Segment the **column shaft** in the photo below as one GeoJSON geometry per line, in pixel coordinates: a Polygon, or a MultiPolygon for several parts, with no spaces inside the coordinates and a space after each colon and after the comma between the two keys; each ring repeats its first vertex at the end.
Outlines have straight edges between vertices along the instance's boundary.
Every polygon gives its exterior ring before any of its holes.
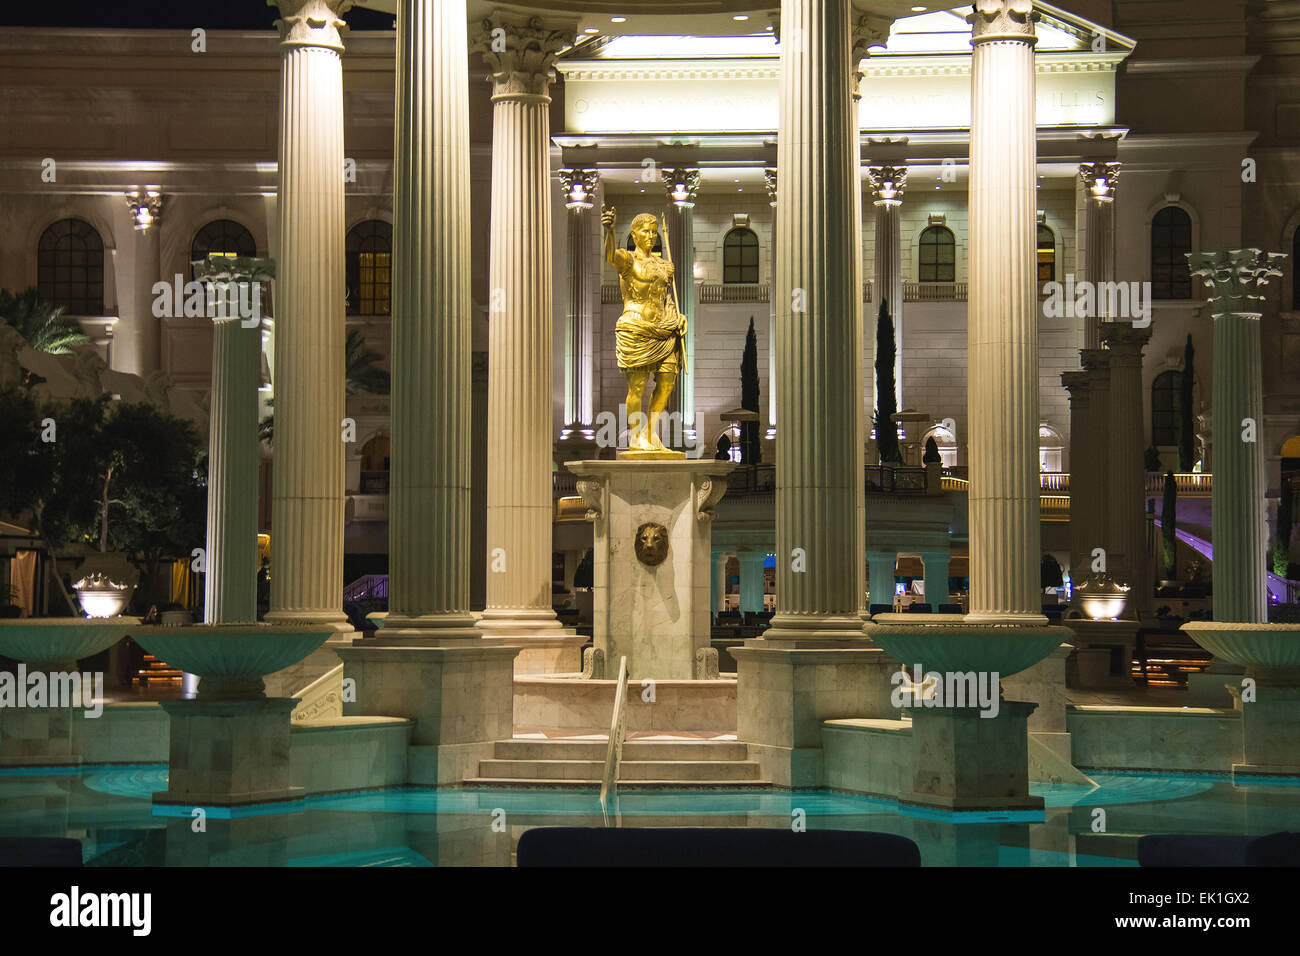
{"type": "Polygon", "coordinates": [[[973,13],[972,106],[970,185],[970,267],[968,337],[968,427],[970,434],[970,510],[971,620],[1043,623],[1039,590],[1039,511],[1038,444],[1039,407],[1036,242],[1036,161],[1034,35],[1032,19],[1017,18],[1005,2],[997,13],[973,13]]]}
{"type": "Polygon", "coordinates": [[[1110,395],[1106,433],[1108,437],[1110,477],[1107,486],[1108,495],[1104,505],[1109,514],[1110,540],[1107,555],[1107,570],[1120,581],[1130,585],[1129,609],[1146,610],[1151,603],[1150,570],[1147,558],[1145,504],[1146,499],[1144,457],[1146,442],[1143,416],[1134,411],[1142,408],[1142,347],[1150,338],[1150,329],[1138,329],[1125,322],[1106,322],[1099,325],[1099,336],[1106,345],[1110,361],[1110,395]]]}
{"type": "Polygon", "coordinates": [[[938,612],[940,604],[948,603],[948,585],[950,560],[948,552],[924,552],[922,556],[924,573],[925,599],[934,612],[938,612]]]}
{"type": "Polygon", "coordinates": [[[749,552],[740,552],[739,558],[740,570],[740,611],[760,612],[764,610],[764,597],[765,583],[764,564],[766,556],[765,552],[749,552]]]}
{"type": "Polygon", "coordinates": [[[278,0],[281,11],[282,71],[278,201],[280,262],[276,287],[275,408],[271,610],[267,620],[296,620],[341,624],[344,494],[344,445],[342,439],[345,382],[343,117],[341,20],[337,16],[344,0],[278,0]]]}
{"type": "Polygon", "coordinates": [[[135,229],[135,267],[133,272],[135,307],[126,335],[114,335],[114,355],[120,340],[123,347],[121,363],[114,362],[115,368],[145,377],[161,368],[161,319],[153,314],[153,286],[161,280],[160,224],[155,222],[148,229],[135,229]]]}
{"type": "Polygon", "coordinates": [[[887,605],[892,608],[894,602],[896,578],[896,553],[871,551],[867,556],[869,571],[869,605],[887,605]]]}
{"type": "Polygon", "coordinates": [[[790,0],[782,5],[780,107],[777,267],[777,391],[783,437],[777,442],[776,553],[778,611],[766,639],[854,638],[860,633],[864,550],[864,504],[859,161],[856,131],[852,120],[849,0],[790,0]]]}
{"type": "Polygon", "coordinates": [[[398,9],[392,347],[392,450],[390,500],[390,613],[386,627],[431,627],[439,638],[477,637],[469,607],[469,508],[471,456],[470,199],[468,104],[468,60],[465,0],[399,0],[398,9]]]}
{"type": "Polygon", "coordinates": [[[260,327],[244,328],[238,318],[214,321],[209,436],[205,595],[205,623],[250,623],[256,621],[256,599],[259,451],[257,436],[261,346],[260,327]]]}
{"type": "Polygon", "coordinates": [[[1263,419],[1261,376],[1260,314],[1229,313],[1214,315],[1213,392],[1213,432],[1216,437],[1212,521],[1214,552],[1214,619],[1242,623],[1267,623],[1268,592],[1266,571],[1267,523],[1261,428],[1263,419]],[[1253,441],[1243,440],[1244,419],[1252,419],[1256,433],[1253,441]]]}

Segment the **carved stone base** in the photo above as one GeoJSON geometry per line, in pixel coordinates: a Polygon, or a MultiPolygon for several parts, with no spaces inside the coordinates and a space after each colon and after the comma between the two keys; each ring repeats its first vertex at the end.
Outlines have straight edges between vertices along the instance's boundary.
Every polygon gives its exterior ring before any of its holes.
{"type": "Polygon", "coordinates": [[[717,649],[712,647],[696,649],[695,680],[719,680],[719,658],[717,649]]]}
{"type": "Polygon", "coordinates": [[[605,655],[603,649],[592,646],[584,649],[583,656],[582,679],[587,680],[605,680],[605,655]]]}

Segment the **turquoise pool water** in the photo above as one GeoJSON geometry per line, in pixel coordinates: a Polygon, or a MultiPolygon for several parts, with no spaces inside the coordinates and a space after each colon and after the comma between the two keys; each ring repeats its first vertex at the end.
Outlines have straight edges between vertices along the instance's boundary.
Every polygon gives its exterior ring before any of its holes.
{"type": "Polygon", "coordinates": [[[1042,866],[1135,866],[1137,837],[1149,833],[1260,833],[1300,829],[1300,786],[1278,783],[1237,787],[1224,775],[1094,773],[1100,787],[1034,785],[1048,807],[1027,821],[996,814],[955,819],[899,806],[895,801],[824,791],[637,791],[620,796],[616,814],[605,817],[595,793],[569,790],[399,789],[320,797],[223,818],[215,811],[200,823],[185,809],[154,810],[149,795],[166,787],[166,766],[0,770],[0,836],[72,836],[82,841],[84,860],[91,866],[238,865],[293,866],[511,866],[519,834],[533,826],[566,825],[805,827],[809,829],[867,829],[909,836],[919,844],[925,865],[1042,866]]]}

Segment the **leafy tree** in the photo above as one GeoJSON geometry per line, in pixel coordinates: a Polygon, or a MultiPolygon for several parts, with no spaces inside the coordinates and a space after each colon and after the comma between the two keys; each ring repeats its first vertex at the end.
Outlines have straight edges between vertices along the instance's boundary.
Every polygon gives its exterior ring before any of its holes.
{"type": "Polygon", "coordinates": [[[1162,552],[1164,572],[1164,577],[1168,580],[1174,579],[1177,574],[1176,543],[1177,499],[1177,486],[1174,474],[1171,470],[1165,473],[1164,480],[1161,519],[1162,552]]]}
{"type": "Polygon", "coordinates": [[[1195,418],[1193,402],[1194,370],[1194,348],[1190,332],[1186,338],[1184,354],[1184,365],[1180,381],[1180,424],[1179,447],[1179,468],[1185,473],[1191,473],[1195,464],[1195,418]]]}
{"type": "MultiPolygon", "coordinates": [[[[376,365],[383,357],[366,346],[364,332],[354,328],[347,331],[345,346],[345,389],[348,396],[362,393],[384,395],[390,394],[391,374],[376,365]]],[[[272,412],[259,423],[259,439],[271,443],[273,439],[274,425],[272,412]]],[[[273,407],[273,401],[268,401],[268,407],[273,407]]]]}
{"type": "Polygon", "coordinates": [[[1055,587],[1062,587],[1064,582],[1063,572],[1060,564],[1053,555],[1044,553],[1040,561],[1040,584],[1042,588],[1055,587]]]}
{"type": "Polygon", "coordinates": [[[75,347],[91,342],[75,320],[65,317],[63,307],[40,301],[36,288],[29,288],[16,296],[5,289],[0,289],[0,319],[19,331],[34,350],[51,354],[69,354],[75,347]]]}
{"type": "Polygon", "coordinates": [[[592,588],[594,578],[594,555],[592,550],[588,549],[584,554],[575,568],[573,583],[574,588],[592,588]]]}
{"type": "MultiPolygon", "coordinates": [[[[758,367],[757,344],[754,320],[751,316],[745,342],[741,366],[741,408],[757,413],[760,409],[760,383],[758,367]]],[[[761,443],[759,437],[759,423],[755,421],[741,422],[741,444],[742,462],[749,464],[759,463],[761,459],[761,443]]]]}
{"type": "Polygon", "coordinates": [[[875,368],[877,409],[874,421],[877,446],[881,463],[902,462],[902,457],[892,416],[897,410],[895,374],[896,347],[892,318],[888,310],[888,302],[882,299],[877,319],[875,368]]]}

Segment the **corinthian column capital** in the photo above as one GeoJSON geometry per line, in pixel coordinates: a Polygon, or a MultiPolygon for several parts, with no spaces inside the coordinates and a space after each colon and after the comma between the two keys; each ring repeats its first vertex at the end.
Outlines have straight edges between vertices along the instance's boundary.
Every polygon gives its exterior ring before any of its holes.
{"type": "Polygon", "coordinates": [[[353,0],[267,0],[267,5],[277,7],[281,15],[275,24],[280,32],[282,47],[321,47],[342,53],[344,49],[343,34],[347,27],[341,16],[354,6],[353,0]]]}
{"type": "Polygon", "coordinates": [[[1022,39],[1032,43],[1035,39],[1035,22],[1040,19],[1040,14],[1033,9],[1033,0],[975,0],[972,12],[967,19],[972,25],[972,43],[995,39],[1022,39]]]}
{"type": "Polygon", "coordinates": [[[1249,248],[1220,252],[1187,253],[1191,274],[1200,277],[1212,293],[1210,299],[1212,315],[1237,314],[1258,314],[1264,298],[1263,291],[1270,277],[1281,277],[1281,265],[1286,256],[1280,253],[1263,253],[1260,249],[1249,248]]]}
{"type": "Polygon", "coordinates": [[[663,171],[662,176],[666,195],[669,200],[684,208],[692,207],[699,191],[701,175],[699,169],[681,168],[670,168],[663,171]]]}
{"type": "Polygon", "coordinates": [[[907,182],[908,171],[906,166],[879,165],[867,167],[867,178],[875,199],[875,205],[897,205],[901,203],[907,182]]]}
{"type": "Polygon", "coordinates": [[[1091,198],[1099,202],[1111,202],[1114,198],[1122,164],[1115,162],[1096,161],[1079,164],[1079,175],[1091,198]]]}
{"type": "Polygon", "coordinates": [[[592,197],[599,185],[599,176],[596,170],[583,168],[566,168],[558,170],[558,174],[566,199],[566,208],[580,212],[593,207],[592,197]]]}
{"type": "Polygon", "coordinates": [[[559,52],[573,43],[576,35],[576,24],[545,24],[540,17],[533,17],[524,22],[509,20],[497,13],[483,19],[478,30],[471,34],[471,50],[480,54],[491,71],[490,77],[493,83],[493,98],[508,97],[544,97],[549,100],[549,88],[554,79],[553,64],[559,52]]]}

